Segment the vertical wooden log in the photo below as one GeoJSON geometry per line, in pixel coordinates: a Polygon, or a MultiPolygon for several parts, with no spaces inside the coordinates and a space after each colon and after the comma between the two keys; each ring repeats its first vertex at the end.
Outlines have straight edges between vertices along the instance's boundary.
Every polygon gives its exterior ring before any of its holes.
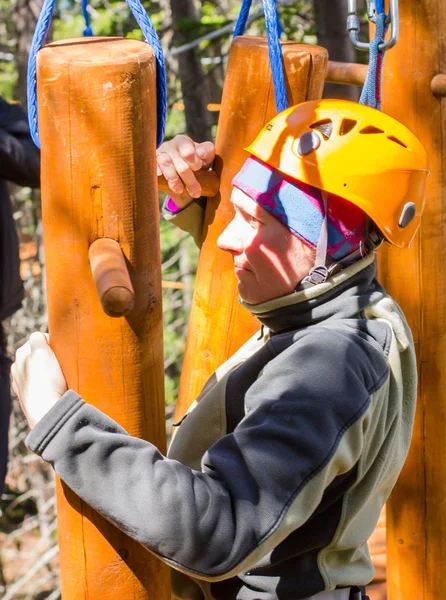
{"type": "MultiPolygon", "coordinates": [[[[201,251],[185,356],[182,373],[176,419],[180,418],[198,395],[205,382],[220,364],[229,358],[259,327],[259,322],[240,306],[231,256],[217,248],[216,242],[218,237],[232,218],[233,210],[229,201],[232,187],[232,180],[248,156],[244,148],[252,142],[265,123],[276,114],[274,93],[266,38],[241,36],[233,40],[226,75],[216,142],[216,151],[219,158],[214,167],[220,176],[220,194],[208,199],[206,217],[207,236],[201,251]]],[[[322,48],[289,42],[283,42],[282,47],[288,94],[290,105],[321,97],[328,59],[327,52],[322,48]]]]}
{"type": "Polygon", "coordinates": [[[384,64],[383,110],[403,122],[417,135],[427,150],[431,170],[426,208],[419,233],[409,252],[390,249],[380,253],[379,264],[380,280],[404,310],[414,334],[419,366],[419,401],[411,449],[404,469],[387,507],[388,536],[388,593],[390,600],[433,600],[444,596],[446,588],[446,338],[446,245],[444,224],[446,208],[446,101],[431,95],[431,81],[435,75],[446,72],[446,3],[442,0],[399,0],[401,35],[398,45],[387,54],[384,64]]]}
{"type": "MultiPolygon", "coordinates": [[[[42,146],[42,191],[50,339],[70,388],[121,424],[130,434],[150,440],[164,451],[165,429],[163,387],[163,351],[158,202],[155,163],[156,106],[155,93],[156,63],[149,45],[133,40],[91,38],[50,44],[38,54],[38,89],[40,133],[42,146]],[[125,286],[134,294],[135,306],[125,318],[111,318],[105,314],[96,290],[89,262],[89,246],[99,238],[109,238],[120,244],[132,281],[125,286]]],[[[66,487],[58,484],[58,509],[62,594],[63,600],[106,599],[165,600],[169,599],[168,569],[152,555],[97,514],[66,487]]],[[[100,254],[95,250],[92,260],[100,263],[100,254]]]]}

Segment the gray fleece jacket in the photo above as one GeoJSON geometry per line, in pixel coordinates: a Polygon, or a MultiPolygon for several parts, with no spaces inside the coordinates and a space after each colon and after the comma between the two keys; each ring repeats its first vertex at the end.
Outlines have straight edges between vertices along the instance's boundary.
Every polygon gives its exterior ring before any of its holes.
{"type": "Polygon", "coordinates": [[[267,328],[262,337],[256,336],[214,374],[176,431],[167,459],[149,442],[131,437],[113,421],[69,390],[28,436],[27,446],[53,465],[59,476],[87,503],[174,568],[173,591],[180,598],[192,600],[300,600],[324,590],[369,583],[374,574],[366,543],[404,462],[410,442],[416,399],[416,368],[412,336],[400,310],[377,282],[372,255],[333,276],[327,283],[261,305],[248,307],[267,328]]]}

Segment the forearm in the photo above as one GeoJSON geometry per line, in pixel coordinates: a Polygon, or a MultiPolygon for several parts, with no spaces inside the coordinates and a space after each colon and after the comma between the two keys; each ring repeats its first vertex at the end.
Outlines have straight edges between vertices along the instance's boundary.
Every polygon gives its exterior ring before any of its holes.
{"type": "Polygon", "coordinates": [[[194,201],[184,208],[176,211],[169,210],[169,204],[167,198],[163,206],[163,217],[182,230],[192,235],[197,246],[200,248],[203,242],[204,223],[206,200],[201,198],[194,201]]]}
{"type": "Polygon", "coordinates": [[[79,496],[123,531],[181,570],[210,578],[223,572],[230,559],[228,549],[232,548],[236,526],[233,520],[230,496],[221,481],[208,475],[194,471],[176,461],[167,459],[150,443],[130,436],[117,424],[95,408],[83,402],[75,393],[70,391],[62,399],[33,430],[27,439],[27,445],[53,466],[56,472],[79,496]],[[208,549],[203,556],[203,547],[208,549]]]}

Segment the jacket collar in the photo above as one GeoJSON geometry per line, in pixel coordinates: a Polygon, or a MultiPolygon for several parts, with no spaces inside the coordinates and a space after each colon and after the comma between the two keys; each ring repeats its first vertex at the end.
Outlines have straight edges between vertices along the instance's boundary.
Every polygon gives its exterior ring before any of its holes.
{"type": "Polygon", "coordinates": [[[329,319],[340,319],[357,318],[365,307],[377,301],[383,297],[385,292],[376,279],[375,254],[370,254],[334,275],[325,282],[303,290],[272,300],[256,305],[252,305],[240,300],[241,304],[255,316],[274,334],[297,329],[329,319]]]}

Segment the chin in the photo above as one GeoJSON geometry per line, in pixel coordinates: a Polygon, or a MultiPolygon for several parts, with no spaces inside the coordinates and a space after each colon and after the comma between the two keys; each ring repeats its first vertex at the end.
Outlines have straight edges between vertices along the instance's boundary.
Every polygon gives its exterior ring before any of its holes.
{"type": "Polygon", "coordinates": [[[238,292],[240,297],[244,302],[248,304],[255,305],[260,304],[269,300],[273,298],[264,296],[260,296],[252,293],[246,292],[246,290],[240,289],[243,287],[239,284],[238,292]]]}
{"type": "Polygon", "coordinates": [[[254,292],[244,289],[243,290],[243,285],[239,283],[238,290],[239,295],[242,300],[246,303],[252,305],[256,305],[276,299],[291,294],[294,290],[290,291],[286,290],[282,293],[270,294],[257,294],[254,292]]]}
{"type": "Polygon", "coordinates": [[[241,299],[248,304],[255,304],[259,303],[253,295],[249,293],[250,292],[243,288],[245,287],[239,280],[238,287],[238,294],[241,299]]]}

